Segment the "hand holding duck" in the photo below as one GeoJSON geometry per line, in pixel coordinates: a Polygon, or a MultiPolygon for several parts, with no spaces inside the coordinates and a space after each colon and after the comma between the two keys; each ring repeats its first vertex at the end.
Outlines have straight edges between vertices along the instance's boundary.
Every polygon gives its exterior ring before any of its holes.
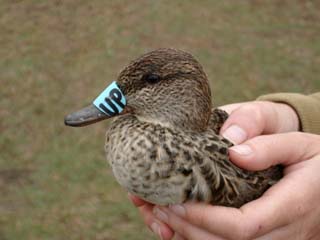
{"type": "Polygon", "coordinates": [[[253,170],[264,169],[273,164],[280,163],[286,166],[284,178],[281,182],[270,189],[260,198],[244,205],[239,209],[214,206],[198,203],[189,203],[179,206],[175,206],[168,208],[155,207],[132,196],[134,203],[138,206],[146,222],[157,234],[161,233],[163,239],[171,239],[174,232],[180,236],[175,239],[257,239],[262,240],[295,239],[299,240],[312,239],[318,239],[320,235],[318,225],[320,221],[320,208],[318,204],[320,197],[320,180],[317,169],[320,169],[320,139],[318,135],[294,132],[289,134],[283,132],[297,131],[299,127],[298,119],[294,111],[288,105],[265,102],[253,102],[226,106],[224,109],[232,113],[222,128],[223,131],[235,125],[244,130],[247,136],[253,137],[262,133],[283,133],[274,135],[257,137],[244,142],[240,147],[245,145],[252,149],[251,154],[240,154],[244,151],[230,151],[230,159],[243,167],[253,170]],[[254,124],[247,128],[248,110],[254,124]]]}

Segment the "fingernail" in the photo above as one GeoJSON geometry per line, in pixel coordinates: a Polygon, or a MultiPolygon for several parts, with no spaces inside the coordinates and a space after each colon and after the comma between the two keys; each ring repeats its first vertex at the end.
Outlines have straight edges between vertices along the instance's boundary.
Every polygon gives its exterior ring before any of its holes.
{"type": "Polygon", "coordinates": [[[152,231],[159,236],[161,240],[163,240],[162,233],[161,235],[161,230],[159,224],[155,222],[153,222],[150,227],[151,227],[152,231]]]}
{"type": "Polygon", "coordinates": [[[177,215],[181,217],[184,217],[186,215],[186,211],[184,207],[182,205],[176,204],[178,205],[170,205],[169,208],[177,215]]]}
{"type": "Polygon", "coordinates": [[[233,143],[237,144],[241,143],[247,139],[247,134],[242,128],[237,125],[231,125],[230,127],[225,130],[222,134],[223,137],[229,140],[233,143]]]}
{"type": "Polygon", "coordinates": [[[246,144],[242,145],[237,145],[230,148],[229,150],[233,151],[240,155],[249,155],[253,153],[253,152],[252,148],[248,145],[244,145],[246,144]]]}
{"type": "Polygon", "coordinates": [[[166,222],[168,221],[168,215],[163,211],[159,208],[158,207],[154,207],[153,210],[154,215],[160,220],[166,222]]]}

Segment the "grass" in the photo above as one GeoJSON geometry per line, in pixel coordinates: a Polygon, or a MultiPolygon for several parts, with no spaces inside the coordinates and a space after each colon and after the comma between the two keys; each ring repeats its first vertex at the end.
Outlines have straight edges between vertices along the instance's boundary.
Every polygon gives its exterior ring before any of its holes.
{"type": "Polygon", "coordinates": [[[98,1],[70,0],[66,1],[10,0],[0,0],[0,120],[0,240],[31,239],[94,239],[98,240],[135,239],[156,239],[143,226],[136,209],[127,200],[125,191],[119,187],[105,161],[103,149],[105,122],[80,129],[65,128],[63,118],[65,114],[89,103],[117,74],[128,61],[147,51],[160,47],[175,47],[193,53],[203,65],[210,79],[216,105],[254,99],[261,94],[284,91],[309,93],[320,90],[320,41],[320,28],[319,1],[287,1],[281,0],[259,1],[181,1],[98,1]]]}

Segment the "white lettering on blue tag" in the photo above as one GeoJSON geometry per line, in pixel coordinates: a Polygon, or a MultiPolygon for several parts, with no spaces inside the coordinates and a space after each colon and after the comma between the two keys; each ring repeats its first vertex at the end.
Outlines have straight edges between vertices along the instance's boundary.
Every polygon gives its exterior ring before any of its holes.
{"type": "Polygon", "coordinates": [[[93,104],[102,112],[109,116],[113,116],[118,114],[122,112],[126,104],[126,99],[124,95],[118,86],[116,82],[117,81],[114,81],[93,101],[93,104]]]}

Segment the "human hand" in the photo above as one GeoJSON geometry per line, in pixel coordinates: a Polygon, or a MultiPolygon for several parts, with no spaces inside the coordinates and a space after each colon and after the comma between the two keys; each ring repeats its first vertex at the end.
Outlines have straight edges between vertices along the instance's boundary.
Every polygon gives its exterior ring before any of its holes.
{"type": "Polygon", "coordinates": [[[251,101],[253,102],[236,103],[223,106],[220,108],[229,113],[229,117],[220,130],[221,135],[230,140],[236,144],[240,144],[246,140],[260,135],[269,134],[299,131],[299,120],[295,110],[286,104],[263,101],[251,101]]]}
{"type": "MultiPolygon", "coordinates": [[[[222,107],[228,112],[231,113],[228,119],[221,130],[222,134],[236,143],[240,143],[248,138],[258,135],[271,133],[293,131],[298,130],[299,124],[298,118],[293,109],[284,104],[279,104],[268,102],[250,102],[246,103],[234,104],[222,107]]],[[[145,202],[131,195],[131,198],[142,214],[147,225],[148,225],[157,233],[161,232],[163,239],[172,239],[173,231],[164,223],[155,218],[152,212],[153,205],[145,202]]],[[[244,167],[248,164],[242,164],[241,160],[236,163],[244,167]]],[[[234,160],[239,160],[236,157],[234,160]]]]}

